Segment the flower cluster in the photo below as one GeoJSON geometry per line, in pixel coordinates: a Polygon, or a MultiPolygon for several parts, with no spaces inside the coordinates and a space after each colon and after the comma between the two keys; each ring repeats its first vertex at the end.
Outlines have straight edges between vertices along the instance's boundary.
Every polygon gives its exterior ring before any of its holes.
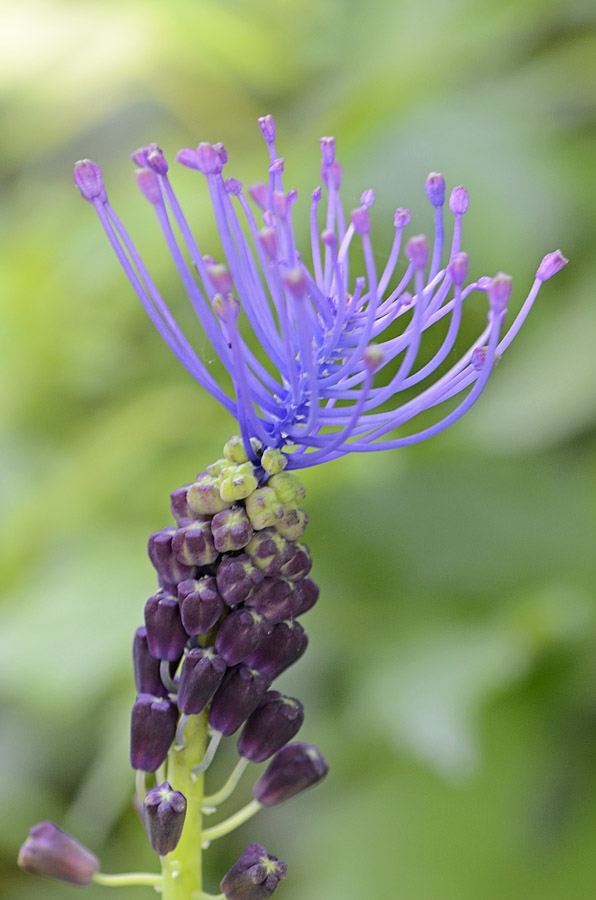
{"type": "Polygon", "coordinates": [[[74,178],[84,198],[91,202],[130,282],[162,337],[191,375],[237,419],[247,456],[257,464],[252,438],[268,448],[284,448],[290,469],[314,465],[346,454],[406,446],[438,434],[462,416],[480,395],[496,362],[518,332],[543,283],[567,264],[560,251],[546,254],[525,301],[510,327],[504,327],[512,283],[508,276],[483,277],[467,284],[468,257],[461,247],[462,221],[470,202],[464,186],[454,187],[447,202],[454,221],[450,246],[446,247],[444,213],[446,190],[444,176],[431,172],[424,188],[434,212],[434,243],[431,251],[424,235],[413,236],[405,244],[405,271],[396,275],[409,211],[398,207],[394,216],[394,240],[385,266],[377,272],[371,238],[374,191],[365,189],[359,206],[346,218],[340,196],[342,168],[335,155],[334,138],[321,138],[321,178],[327,194],[326,208],[321,215],[322,187],[313,190],[310,206],[310,269],[296,245],[292,218],[298,192],[283,188],[284,159],[277,156],[274,118],[266,116],[258,120],[270,154],[267,180],[244,189],[238,179],[222,175],[228,158],[224,145],[203,143],[178,152],[175,162],[205,175],[226,263],[202,254],[170,183],[168,161],[156,143],[132,153],[138,186],[154,210],[178,274],[205,333],[233,384],[233,397],[222,390],[181,331],[126,230],[109,203],[99,167],[88,159],[76,164],[74,178]],[[448,367],[458,333],[464,300],[477,293],[488,295],[488,322],[466,352],[448,367]],[[427,362],[417,362],[424,333],[439,322],[447,323],[441,343],[427,362]],[[365,275],[351,279],[349,249],[356,239],[361,243],[365,275]],[[425,414],[423,426],[403,434],[401,427],[425,414]]]}

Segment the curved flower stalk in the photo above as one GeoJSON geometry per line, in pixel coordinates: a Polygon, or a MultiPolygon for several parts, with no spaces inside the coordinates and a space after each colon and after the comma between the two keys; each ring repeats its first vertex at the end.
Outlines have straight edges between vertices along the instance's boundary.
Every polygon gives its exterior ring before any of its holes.
{"type": "Polygon", "coordinates": [[[298,193],[283,188],[284,159],[277,156],[274,119],[268,115],[258,120],[270,155],[267,179],[244,190],[238,179],[223,176],[228,157],[222,143],[178,151],[174,161],[205,176],[226,263],[203,255],[170,183],[168,162],[156,143],[132,153],[138,186],[154,210],[174,264],[207,338],[232,380],[232,397],[211,376],[178,326],[133,243],[107,199],[100,168],[88,159],[75,165],[75,182],[95,210],[128,278],[160,334],[191,375],[237,419],[249,461],[258,464],[253,438],[266,447],[284,449],[290,470],[314,465],[346,454],[394,448],[420,442],[446,429],[469,409],[483,391],[495,363],[518,333],[543,283],[568,262],[558,250],[543,258],[523,307],[509,327],[505,321],[512,280],[503,274],[467,283],[468,256],[462,250],[462,220],[468,208],[468,193],[462,185],[454,188],[447,203],[453,220],[451,242],[446,241],[444,217],[446,190],[443,175],[431,172],[424,188],[434,212],[434,240],[431,252],[425,236],[403,237],[411,213],[399,207],[394,214],[395,237],[386,264],[378,271],[371,241],[373,190],[364,190],[360,206],[345,216],[340,194],[342,168],[335,156],[334,138],[321,138],[321,177],[326,193],[326,205],[320,185],[313,191],[310,204],[310,267],[296,244],[292,220],[298,193]],[[461,320],[464,301],[469,304],[477,293],[488,297],[488,322],[467,350],[449,367],[461,320]],[[440,322],[447,323],[440,346],[429,361],[417,361],[424,333],[440,322]],[[348,260],[352,243],[360,243],[365,271],[353,279],[348,260]],[[398,275],[398,259],[405,243],[405,270],[398,275]],[[416,421],[430,410],[432,423],[421,427],[416,421]]]}
{"type": "MultiPolygon", "coordinates": [[[[297,192],[283,189],[284,160],[276,155],[274,122],[270,115],[258,120],[270,154],[267,180],[244,191],[240,182],[222,175],[228,157],[221,143],[179,151],[175,161],[205,175],[226,263],[203,256],[173,191],[163,151],[154,143],[133,153],[138,187],[154,209],[173,262],[204,331],[229,377],[231,394],[214,379],[181,330],[124,227],[109,203],[99,167],[87,159],[76,164],[74,178],[84,198],[92,203],[122,267],[161,336],[189,372],[238,422],[240,434],[227,441],[222,457],[170,496],[175,524],[151,535],[147,549],[160,587],[145,603],[143,624],[133,638],[133,662],[137,696],[131,713],[130,760],[137,773],[136,803],[150,843],[161,859],[161,874],[105,875],[94,855],[50,822],[34,826],[18,860],[29,871],[77,884],[144,885],[156,888],[165,900],[208,900],[202,886],[202,850],[262,810],[285,801],[324,778],[329,767],[318,748],[295,739],[305,717],[302,703],[271,688],[275,679],[302,656],[308,644],[301,617],[317,602],[319,590],[310,577],[311,556],[302,539],[307,523],[303,486],[292,471],[345,455],[414,444],[439,433],[461,417],[480,395],[498,359],[520,329],[542,284],[568,262],[558,250],[545,256],[521,310],[508,328],[505,323],[512,279],[502,273],[467,283],[468,258],[461,248],[462,219],[469,205],[465,188],[454,188],[447,203],[454,222],[448,247],[444,225],[445,181],[435,172],[426,180],[426,193],[435,214],[433,247],[420,234],[405,241],[405,266],[396,274],[410,212],[398,207],[394,217],[395,236],[386,264],[378,272],[371,243],[372,190],[363,192],[360,206],[345,217],[340,195],[342,173],[332,137],[321,138],[321,175],[327,198],[324,210],[319,186],[310,201],[310,268],[296,245],[292,221],[297,192]],[[487,324],[455,363],[451,363],[465,300],[478,292],[488,298],[487,324]],[[234,792],[249,764],[269,762],[254,786],[252,801],[224,820],[205,828],[203,824],[234,792]],[[237,734],[239,760],[223,786],[205,795],[205,776],[221,742],[237,734]],[[424,333],[442,322],[442,338],[430,360],[419,362],[424,333]],[[352,243],[360,244],[365,274],[351,278],[348,258],[352,243]]],[[[286,874],[286,864],[252,842],[221,880],[219,900],[259,900],[270,897],[286,874]]]]}

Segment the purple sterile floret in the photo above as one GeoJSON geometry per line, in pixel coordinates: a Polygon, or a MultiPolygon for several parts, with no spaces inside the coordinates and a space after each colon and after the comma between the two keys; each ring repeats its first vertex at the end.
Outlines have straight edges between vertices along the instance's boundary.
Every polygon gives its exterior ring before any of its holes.
{"type": "Polygon", "coordinates": [[[192,579],[184,581],[178,584],[177,589],[182,623],[187,634],[191,636],[206,634],[218,621],[224,610],[224,602],[217,588],[215,576],[205,576],[196,580],[192,579]]]}
{"type": "Polygon", "coordinates": [[[308,643],[308,639],[301,625],[292,619],[275,624],[270,635],[265,638],[254,652],[245,660],[245,664],[261,672],[272,681],[301,657],[305,651],[308,643]]]}
{"type": "Polygon", "coordinates": [[[258,646],[270,631],[272,627],[264,616],[252,609],[245,608],[234,610],[224,619],[218,630],[215,642],[216,650],[229,666],[233,666],[245,660],[258,646]]]}
{"type": "Polygon", "coordinates": [[[238,740],[238,753],[256,764],[263,762],[279,750],[298,733],[304,719],[304,711],[301,703],[296,699],[287,697],[276,691],[268,691],[247,721],[238,740]]]}
{"type": "Polygon", "coordinates": [[[160,660],[152,655],[149,648],[145,627],[139,627],[135,633],[133,644],[133,663],[135,683],[138,692],[152,694],[158,696],[167,696],[167,688],[163,685],[160,674],[160,660]]]}
{"type": "Polygon", "coordinates": [[[178,687],[177,701],[179,709],[186,715],[199,714],[209,703],[221,684],[227,668],[224,660],[219,656],[213,648],[193,648],[186,655],[182,665],[178,687]]]}
{"type": "Polygon", "coordinates": [[[171,853],[177,846],[181,836],[186,814],[187,802],[181,791],[173,790],[168,782],[164,782],[148,791],[143,802],[143,819],[151,847],[156,852],[161,856],[171,853]]]}
{"type": "Polygon", "coordinates": [[[237,861],[224,876],[220,883],[220,888],[227,900],[267,900],[273,893],[281,880],[285,879],[287,872],[287,867],[286,863],[267,853],[266,848],[252,842],[246,849],[237,861]]]}
{"type": "Polygon", "coordinates": [[[150,652],[156,659],[172,661],[179,660],[188,638],[182,622],[179,603],[175,596],[159,592],[147,600],[144,611],[146,635],[150,652]]]}
{"type": "Polygon", "coordinates": [[[100,869],[100,862],[93,853],[49,820],[37,824],[32,827],[26,840],[20,849],[18,857],[18,864],[24,871],[78,885],[87,885],[91,883],[93,875],[100,869]]]}
{"type": "Polygon", "coordinates": [[[227,736],[235,732],[255,709],[271,683],[269,679],[263,674],[244,664],[240,664],[227,671],[221,684],[213,699],[209,712],[209,723],[213,728],[227,736]]]}
{"type": "Polygon", "coordinates": [[[316,746],[300,742],[287,745],[277,752],[253,788],[253,797],[264,806],[272,806],[285,801],[322,780],[328,772],[328,766],[323,756],[316,746]]]}
{"type": "MultiPolygon", "coordinates": [[[[493,280],[485,275],[467,284],[467,258],[462,253],[462,228],[470,197],[463,185],[451,189],[447,208],[445,178],[431,172],[424,185],[434,215],[434,240],[403,237],[411,213],[399,206],[394,216],[395,234],[387,259],[381,267],[371,239],[373,190],[364,190],[360,207],[347,216],[341,200],[342,171],[333,137],[321,138],[321,187],[316,187],[302,211],[296,193],[284,186],[284,160],[275,148],[276,125],[271,115],[259,119],[269,158],[264,180],[243,190],[241,182],[222,173],[228,157],[223,145],[201,142],[196,149],[182,149],[175,159],[205,179],[221,241],[228,287],[233,281],[233,293],[222,293],[183,212],[169,177],[166,158],[155,143],[132,155],[140,169],[139,186],[155,214],[174,266],[212,350],[228,375],[232,390],[224,390],[181,330],[127,232],[106,198],[99,166],[86,160],[76,165],[75,180],[85,198],[91,201],[125,274],[162,338],[195,380],[237,419],[247,457],[258,466],[258,446],[282,451],[289,470],[315,465],[354,452],[364,453],[412,445],[441,433],[461,418],[479,398],[495,365],[521,328],[543,283],[567,264],[560,250],[545,255],[524,303],[508,324],[492,302],[487,321],[467,348],[458,353],[458,334],[465,306],[490,299],[484,295],[493,280]],[[297,245],[292,216],[300,214],[310,222],[310,252],[297,245]],[[439,336],[432,358],[422,357],[425,333],[437,324],[439,336]],[[355,243],[363,261],[361,273],[350,271],[350,253],[355,243]],[[486,348],[485,366],[471,363],[476,349],[486,348]],[[373,367],[369,347],[373,341],[378,350],[373,367]],[[403,274],[399,264],[405,250],[406,264],[403,274]]],[[[214,515],[232,504],[221,499],[217,478],[203,477],[187,491],[187,504],[193,515],[214,515]]],[[[180,580],[162,574],[162,583],[173,584],[180,580]]]]}
{"type": "Polygon", "coordinates": [[[175,704],[167,698],[140,693],[132,707],[130,737],[130,760],[133,768],[149,772],[155,772],[165,760],[175,736],[178,712],[175,704]]]}

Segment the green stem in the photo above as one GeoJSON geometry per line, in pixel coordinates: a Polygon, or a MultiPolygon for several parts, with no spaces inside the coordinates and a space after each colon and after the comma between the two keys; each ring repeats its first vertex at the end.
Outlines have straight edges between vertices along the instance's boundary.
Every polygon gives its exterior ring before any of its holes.
{"type": "Polygon", "coordinates": [[[149,873],[130,873],[115,875],[110,875],[98,872],[92,876],[93,882],[103,886],[115,887],[128,886],[161,886],[163,876],[149,873]]]}
{"type": "Polygon", "coordinates": [[[248,759],[241,757],[230,775],[228,779],[220,790],[210,795],[205,796],[204,801],[204,808],[216,807],[228,799],[238,784],[248,764],[248,759]]]}
{"type": "Polygon", "coordinates": [[[162,900],[189,900],[196,897],[202,897],[202,822],[201,809],[203,805],[204,789],[204,774],[192,774],[192,768],[198,766],[204,757],[207,737],[207,719],[205,713],[191,716],[185,731],[185,745],[181,748],[174,747],[170,752],[168,764],[168,780],[172,788],[184,794],[187,802],[187,810],[183,832],[177,847],[173,852],[162,858],[163,882],[162,900]]]}
{"type": "Polygon", "coordinates": [[[204,830],[202,835],[203,843],[208,843],[227,834],[244,823],[262,808],[261,804],[257,800],[253,800],[236,813],[217,825],[204,830]]]}

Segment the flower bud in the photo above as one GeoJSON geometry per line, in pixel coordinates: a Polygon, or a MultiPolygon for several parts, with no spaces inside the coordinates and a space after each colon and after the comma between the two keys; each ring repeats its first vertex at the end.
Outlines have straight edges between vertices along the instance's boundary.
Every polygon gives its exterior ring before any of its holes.
{"type": "Polygon", "coordinates": [[[225,459],[236,464],[240,464],[248,461],[248,455],[247,455],[243,440],[240,436],[234,435],[224,444],[223,453],[225,459]]]}
{"type": "Polygon", "coordinates": [[[207,473],[201,473],[194,484],[190,485],[187,491],[187,502],[193,514],[200,516],[209,516],[221,511],[231,505],[231,503],[224,501],[220,495],[218,479],[207,473]]]}
{"type": "Polygon", "coordinates": [[[205,634],[216,624],[224,609],[224,602],[218,590],[215,577],[211,576],[205,576],[197,580],[190,579],[178,584],[178,594],[182,624],[187,634],[191,636],[205,634]]]}
{"type": "Polygon", "coordinates": [[[271,630],[271,626],[261,614],[253,610],[245,608],[234,611],[227,616],[219,627],[215,642],[216,650],[229,666],[233,666],[241,662],[252,653],[271,630]]]}
{"type": "Polygon", "coordinates": [[[559,272],[568,263],[568,259],[564,257],[560,249],[553,252],[546,254],[541,262],[536,274],[536,277],[543,282],[549,279],[559,272]]]}
{"type": "MultiPolygon", "coordinates": [[[[190,567],[196,566],[203,567],[211,565],[218,558],[218,550],[216,549],[211,528],[211,522],[209,518],[202,517],[197,519],[181,519],[179,523],[181,527],[177,530],[172,538],[172,551],[178,562],[190,567]]],[[[176,584],[180,581],[186,579],[177,579],[176,584]]]]}
{"type": "Polygon", "coordinates": [[[293,554],[293,546],[273,528],[266,528],[255,533],[246,547],[247,552],[256,566],[266,575],[274,575],[280,572],[282,565],[290,560],[293,554]]]}
{"type": "Polygon", "coordinates": [[[506,309],[512,290],[512,277],[501,272],[496,274],[488,288],[488,294],[490,306],[495,313],[501,313],[506,309]]]}
{"type": "Polygon", "coordinates": [[[217,147],[205,142],[201,142],[197,147],[196,153],[197,155],[197,166],[202,173],[206,175],[218,174],[222,171],[223,161],[217,147]]]}
{"type": "Polygon", "coordinates": [[[107,199],[101,169],[94,161],[87,159],[76,161],[74,168],[73,178],[76,185],[79,189],[83,198],[92,203],[96,198],[106,203],[107,199]]]}
{"type": "Polygon", "coordinates": [[[260,569],[255,566],[251,558],[246,552],[235,557],[224,557],[219,564],[216,575],[217,587],[226,604],[233,607],[247,600],[258,584],[262,583],[264,576],[260,569]]]}
{"type": "Polygon", "coordinates": [[[267,577],[255,590],[245,603],[266,618],[270,624],[274,625],[294,616],[299,606],[299,599],[294,593],[291,585],[284,579],[272,577],[267,577]]]}
{"type": "Polygon", "coordinates": [[[304,614],[314,606],[318,599],[320,591],[317,585],[309,578],[305,578],[304,580],[294,585],[294,592],[300,604],[294,615],[299,616],[304,614]]]}
{"type": "Polygon", "coordinates": [[[451,212],[455,215],[462,215],[466,213],[469,205],[469,198],[468,191],[462,186],[457,186],[452,190],[449,201],[449,207],[451,212]]]}
{"type": "Polygon", "coordinates": [[[259,118],[258,123],[266,142],[271,144],[275,139],[276,130],[274,117],[268,114],[268,115],[259,118]]]}
{"type": "Polygon", "coordinates": [[[141,693],[137,697],[132,709],[130,739],[130,760],[133,768],[151,772],[155,772],[165,760],[175,736],[178,713],[176,706],[169,699],[141,693]]]}
{"type": "Polygon", "coordinates": [[[308,643],[308,639],[301,625],[292,618],[275,625],[272,630],[271,634],[267,636],[253,653],[245,660],[245,664],[260,671],[272,681],[299,659],[306,649],[308,643]]]}
{"type": "Polygon", "coordinates": [[[256,709],[247,720],[238,742],[238,753],[256,764],[263,762],[279,750],[298,733],[304,718],[304,711],[302,705],[298,700],[284,696],[276,691],[268,691],[262,699],[256,709]]]}
{"type": "Polygon", "coordinates": [[[293,541],[297,540],[303,533],[308,523],[308,517],[305,511],[298,507],[291,507],[285,506],[282,518],[281,518],[274,523],[276,530],[284,537],[288,540],[293,541]]]}
{"type": "Polygon", "coordinates": [[[157,696],[167,696],[167,690],[161,681],[160,672],[160,661],[151,654],[149,649],[145,627],[140,627],[136,631],[133,643],[133,661],[135,684],[138,692],[150,694],[157,696]]]}
{"type": "Polygon", "coordinates": [[[421,269],[425,267],[428,259],[428,245],[425,235],[416,235],[407,242],[406,249],[406,254],[416,269],[421,269]]]}
{"type": "Polygon", "coordinates": [[[151,561],[163,581],[169,584],[176,584],[180,581],[191,578],[196,571],[192,565],[184,564],[173,554],[172,542],[177,530],[171,526],[151,535],[148,542],[148,554],[151,561]]]}
{"type": "Polygon", "coordinates": [[[425,190],[428,198],[432,205],[436,208],[443,206],[445,197],[445,181],[443,175],[439,173],[433,172],[427,178],[425,185],[425,190]]]}
{"type": "Polygon", "coordinates": [[[189,651],[183,662],[180,675],[177,698],[178,706],[185,715],[199,714],[208,705],[221,683],[226,671],[226,663],[218,656],[213,648],[194,648],[189,651]]]}
{"type": "Polygon", "coordinates": [[[254,466],[249,462],[234,465],[229,467],[220,473],[219,480],[219,489],[222,500],[226,501],[230,503],[247,498],[257,488],[258,484],[257,480],[254,474],[254,466]]]}
{"type": "Polygon", "coordinates": [[[264,847],[253,843],[249,845],[239,859],[224,876],[220,883],[220,888],[227,900],[266,900],[273,894],[279,882],[285,878],[287,873],[287,864],[268,854],[264,847]]]}
{"type": "Polygon", "coordinates": [[[144,612],[147,641],[151,655],[160,660],[177,661],[180,657],[188,638],[182,623],[178,601],[174,596],[159,592],[146,601],[144,612]]]}
{"type": "Polygon", "coordinates": [[[175,519],[178,521],[183,518],[192,518],[193,516],[192,512],[187,502],[187,492],[189,485],[177,489],[170,494],[170,504],[172,513],[175,519]]]}
{"type": "Polygon", "coordinates": [[[87,885],[91,883],[92,877],[99,869],[100,863],[94,854],[68,834],[49,821],[36,824],[32,827],[26,840],[20,849],[18,857],[18,865],[24,870],[30,873],[60,880],[77,885],[87,885]]]}
{"type": "Polygon", "coordinates": [[[291,581],[296,581],[301,580],[307,576],[312,567],[312,562],[309,549],[305,544],[299,543],[291,542],[292,553],[289,559],[281,565],[280,572],[281,576],[291,581]]]}
{"type": "Polygon", "coordinates": [[[285,801],[322,780],[328,772],[328,766],[318,747],[299,742],[285,746],[275,755],[253,788],[253,797],[264,806],[272,806],[285,801]]]}
{"type": "Polygon", "coordinates": [[[162,857],[176,849],[181,836],[185,818],[187,805],[186,799],[182,793],[172,789],[168,781],[148,791],[143,802],[143,818],[150,844],[153,850],[162,857]]]}
{"type": "Polygon", "coordinates": [[[271,476],[278,474],[287,466],[288,460],[281,450],[267,447],[264,451],[261,458],[261,465],[267,474],[271,476]]]}
{"type": "Polygon", "coordinates": [[[209,714],[209,724],[218,731],[228,736],[235,732],[255,709],[268,688],[270,683],[266,676],[244,664],[240,664],[228,670],[211,703],[209,714]]]}
{"type": "Polygon", "coordinates": [[[246,511],[251,524],[254,529],[258,530],[275,525],[284,515],[283,507],[272,488],[267,486],[256,490],[247,498],[245,503],[246,511]]]}
{"type": "Polygon", "coordinates": [[[221,553],[237,551],[245,547],[251,539],[253,534],[253,528],[245,509],[240,506],[234,506],[215,515],[210,523],[215,549],[221,553]]]}

